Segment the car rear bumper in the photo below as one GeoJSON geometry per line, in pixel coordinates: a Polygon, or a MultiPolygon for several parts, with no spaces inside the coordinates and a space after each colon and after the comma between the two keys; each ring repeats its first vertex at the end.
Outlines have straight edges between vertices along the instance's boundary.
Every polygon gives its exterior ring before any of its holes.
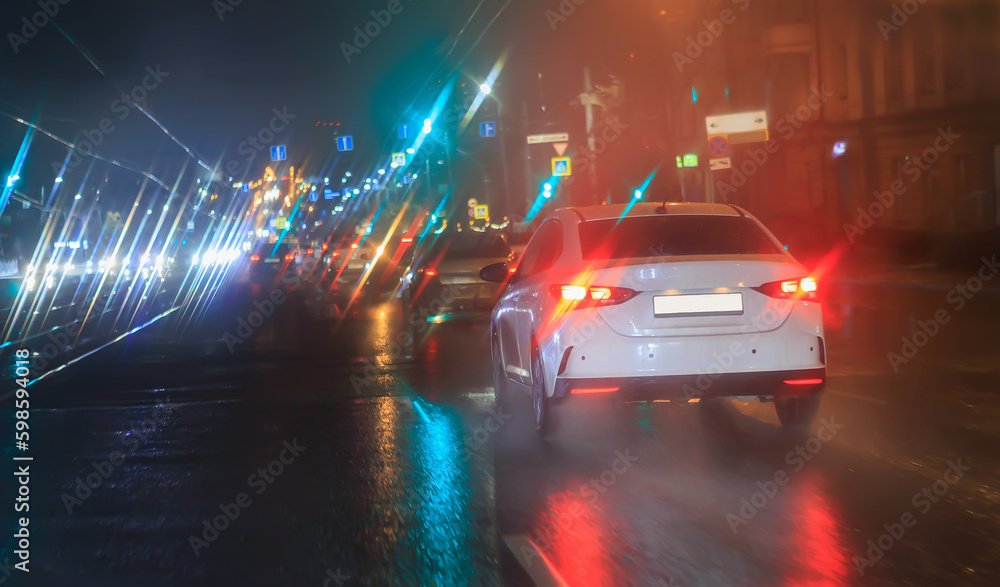
{"type": "Polygon", "coordinates": [[[660,400],[683,401],[721,397],[754,396],[770,397],[813,394],[823,392],[826,380],[826,368],[813,369],[738,373],[717,373],[709,375],[644,376],[604,378],[557,378],[552,398],[558,401],[599,396],[621,401],[649,401],[660,400]],[[786,383],[797,380],[797,384],[786,383]]]}

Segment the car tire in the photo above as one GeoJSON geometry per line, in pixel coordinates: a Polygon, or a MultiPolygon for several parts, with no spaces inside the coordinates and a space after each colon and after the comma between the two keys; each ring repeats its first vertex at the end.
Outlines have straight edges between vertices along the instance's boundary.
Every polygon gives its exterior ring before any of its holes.
{"type": "Polygon", "coordinates": [[[779,396],[774,398],[774,403],[778,418],[782,425],[789,428],[806,428],[811,425],[818,411],[821,395],[815,392],[814,394],[795,396],[779,396]]]}
{"type": "Polygon", "coordinates": [[[500,345],[498,335],[494,332],[492,338],[493,383],[496,408],[500,411],[504,408],[507,391],[507,377],[503,367],[500,351],[500,345]]]}
{"type": "Polygon", "coordinates": [[[532,414],[536,432],[539,437],[544,439],[550,436],[554,430],[552,419],[552,413],[549,399],[546,395],[544,385],[544,372],[541,357],[537,350],[533,350],[531,363],[532,395],[532,414]]]}

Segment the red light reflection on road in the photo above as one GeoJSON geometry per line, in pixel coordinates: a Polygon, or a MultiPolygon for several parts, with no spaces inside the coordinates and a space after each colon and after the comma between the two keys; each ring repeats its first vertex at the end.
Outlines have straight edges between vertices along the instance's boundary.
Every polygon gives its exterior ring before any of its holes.
{"type": "MultiPolygon", "coordinates": [[[[614,540],[615,534],[609,530],[599,503],[594,505],[584,499],[579,491],[570,490],[550,496],[548,503],[548,512],[542,514],[529,537],[535,545],[555,567],[566,584],[574,587],[592,585],[599,586],[615,584],[610,572],[613,563],[607,549],[608,540],[614,540]]],[[[542,564],[541,560],[535,559],[535,564],[542,564]]]]}
{"type": "Polygon", "coordinates": [[[793,554],[784,585],[796,587],[836,587],[848,584],[847,576],[851,568],[850,557],[842,539],[843,525],[824,490],[812,478],[802,477],[789,487],[795,494],[789,501],[793,508],[791,514],[794,530],[790,535],[789,549],[793,554]]]}

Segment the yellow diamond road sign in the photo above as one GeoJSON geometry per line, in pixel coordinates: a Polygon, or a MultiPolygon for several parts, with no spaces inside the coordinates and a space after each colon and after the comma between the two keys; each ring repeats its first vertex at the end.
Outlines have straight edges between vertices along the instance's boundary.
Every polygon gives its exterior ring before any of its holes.
{"type": "Polygon", "coordinates": [[[552,174],[556,177],[572,176],[572,168],[571,159],[567,157],[552,158],[552,174]]]}

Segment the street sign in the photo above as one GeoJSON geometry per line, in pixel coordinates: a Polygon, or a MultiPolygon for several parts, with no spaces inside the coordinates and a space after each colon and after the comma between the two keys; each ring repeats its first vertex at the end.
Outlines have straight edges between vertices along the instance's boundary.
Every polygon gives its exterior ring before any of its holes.
{"type": "Polygon", "coordinates": [[[324,190],[324,199],[327,200],[332,200],[338,197],[339,197],[339,193],[335,192],[331,189],[328,188],[324,190]]]}
{"type": "Polygon", "coordinates": [[[496,133],[496,126],[495,122],[483,122],[480,126],[480,133],[481,137],[488,138],[495,137],[496,133]]]}
{"type": "Polygon", "coordinates": [[[727,157],[726,158],[710,159],[710,168],[712,171],[730,169],[731,167],[731,158],[727,157]]]}
{"type": "Polygon", "coordinates": [[[309,198],[310,202],[314,202],[318,201],[318,193],[316,192],[311,192],[309,198]]]}
{"type": "Polygon", "coordinates": [[[488,205],[480,205],[475,207],[475,219],[479,220],[484,219],[489,219],[488,209],[488,205]]]}
{"type": "Polygon", "coordinates": [[[560,157],[564,156],[568,148],[569,144],[568,142],[560,142],[558,143],[553,143],[553,147],[554,147],[556,151],[558,156],[560,157]]]}
{"type": "Polygon", "coordinates": [[[712,155],[719,158],[724,157],[729,153],[729,146],[728,139],[724,136],[714,136],[709,139],[708,144],[709,150],[712,155]]]}
{"type": "Polygon", "coordinates": [[[283,230],[287,228],[287,218],[283,217],[279,217],[278,219],[277,217],[276,228],[279,230],[283,230]]]}
{"type": "Polygon", "coordinates": [[[467,203],[470,208],[474,208],[474,207],[478,206],[478,200],[474,198],[470,198],[467,203]]]}
{"type": "Polygon", "coordinates": [[[392,153],[392,164],[398,167],[402,167],[406,165],[406,153],[404,152],[392,153]]]}
{"type": "Polygon", "coordinates": [[[716,136],[724,136],[730,145],[754,142],[766,142],[769,138],[767,112],[762,110],[716,116],[706,116],[706,127],[709,140],[716,136]]]}
{"type": "Polygon", "coordinates": [[[716,135],[733,134],[755,131],[764,131],[768,129],[767,115],[766,111],[753,111],[747,112],[715,116],[706,116],[706,126],[708,135],[712,136],[716,135]]]}
{"type": "Polygon", "coordinates": [[[556,177],[572,176],[572,170],[571,159],[566,157],[552,158],[552,174],[556,177]]]}
{"type": "Polygon", "coordinates": [[[273,162],[282,161],[286,160],[286,146],[282,145],[277,146],[271,146],[271,159],[273,162]]]}
{"type": "Polygon", "coordinates": [[[248,183],[243,183],[242,188],[242,192],[246,193],[250,192],[250,187],[248,183]]]}
{"type": "Polygon", "coordinates": [[[407,139],[412,137],[412,126],[405,124],[399,125],[398,130],[398,139],[407,139]]]}
{"type": "Polygon", "coordinates": [[[195,223],[193,220],[189,220],[187,224],[187,228],[188,232],[193,232],[195,229],[195,223]]]}
{"type": "Polygon", "coordinates": [[[338,151],[344,152],[345,151],[353,151],[354,147],[353,136],[345,136],[337,138],[337,145],[338,151]]]}
{"type": "Polygon", "coordinates": [[[568,133],[552,133],[548,134],[539,134],[527,136],[527,144],[540,144],[551,143],[566,142],[570,141],[568,133]]]}

